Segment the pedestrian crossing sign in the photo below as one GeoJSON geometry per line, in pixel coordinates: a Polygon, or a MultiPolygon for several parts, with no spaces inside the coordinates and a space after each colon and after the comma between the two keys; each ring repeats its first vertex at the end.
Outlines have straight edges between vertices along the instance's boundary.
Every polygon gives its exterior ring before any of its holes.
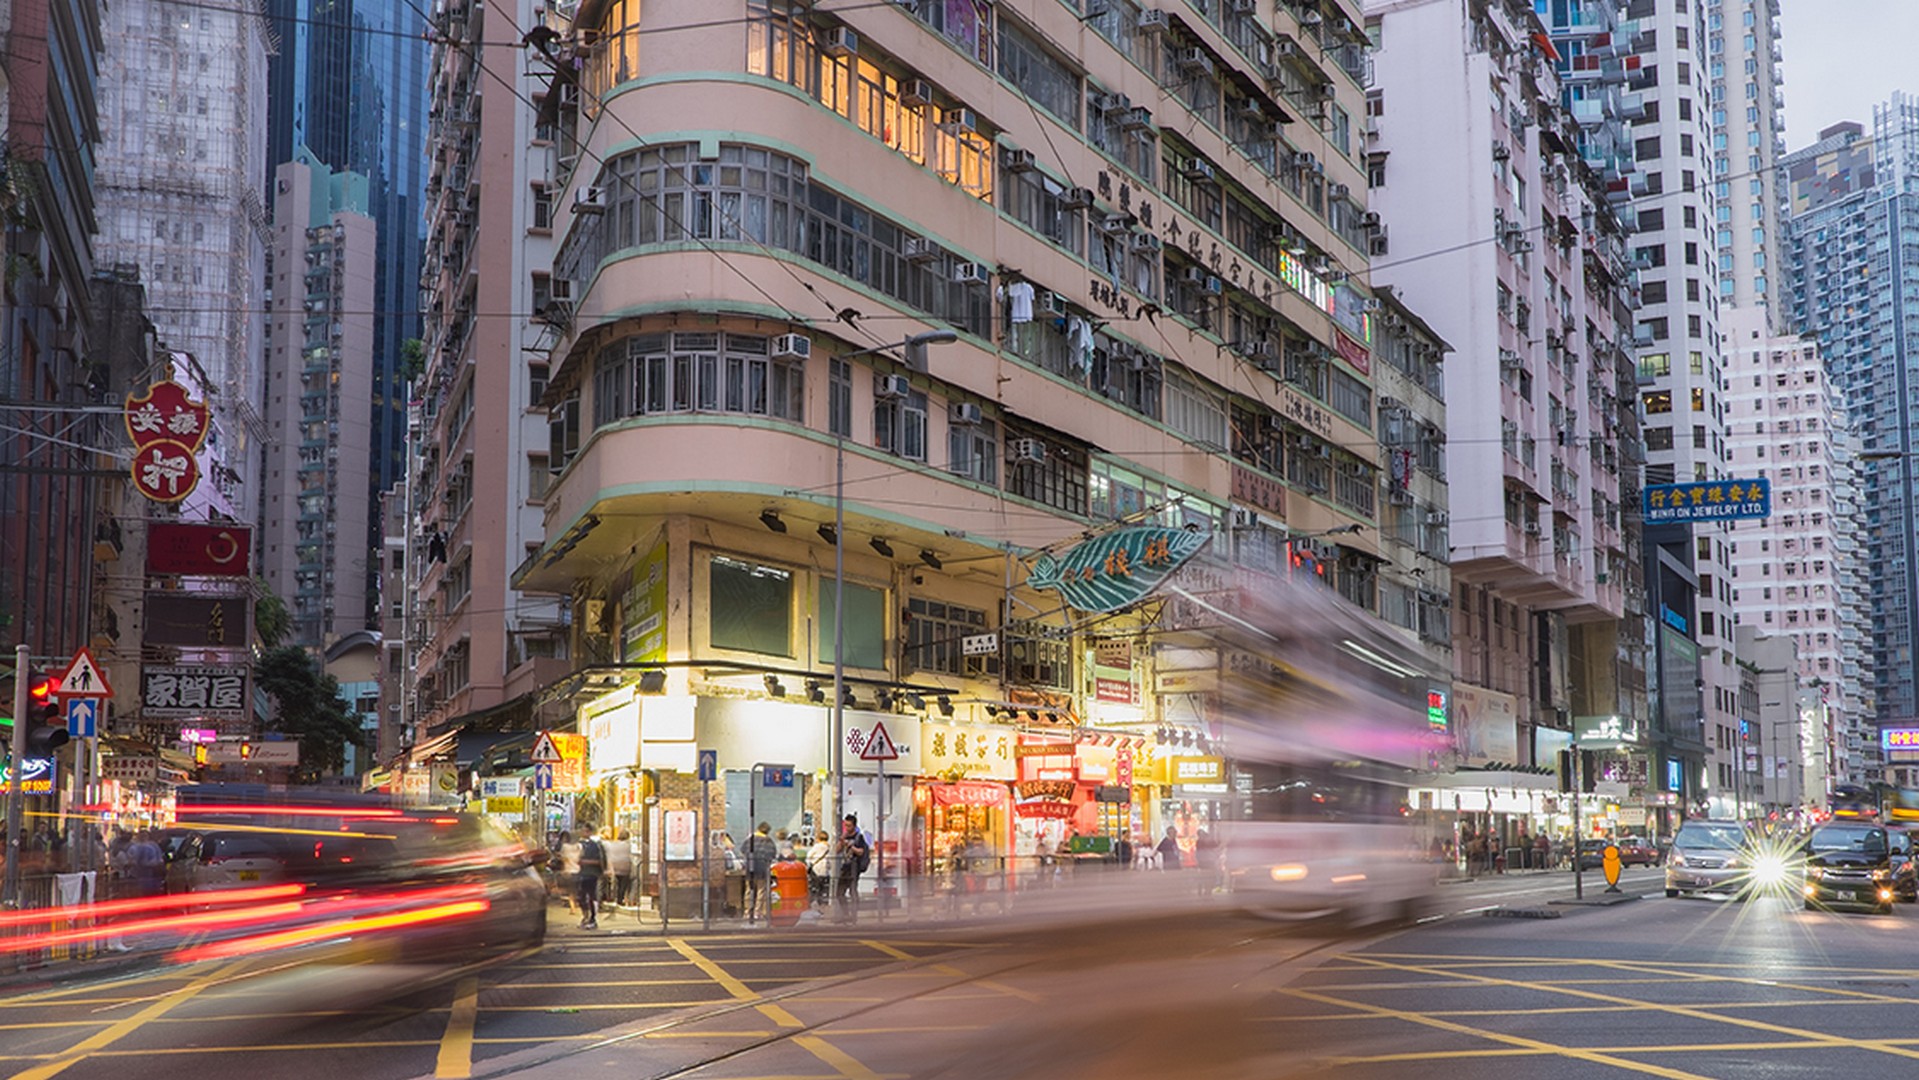
{"type": "Polygon", "coordinates": [[[556,764],[562,762],[563,757],[550,733],[546,731],[540,731],[531,750],[530,761],[536,764],[556,764]]]}
{"type": "Polygon", "coordinates": [[[876,723],[860,752],[861,759],[871,761],[883,761],[896,760],[900,755],[896,745],[882,723],[876,723]]]}
{"type": "Polygon", "coordinates": [[[69,667],[62,676],[53,694],[60,697],[77,697],[110,698],[114,693],[87,648],[82,648],[74,657],[69,667]]]}

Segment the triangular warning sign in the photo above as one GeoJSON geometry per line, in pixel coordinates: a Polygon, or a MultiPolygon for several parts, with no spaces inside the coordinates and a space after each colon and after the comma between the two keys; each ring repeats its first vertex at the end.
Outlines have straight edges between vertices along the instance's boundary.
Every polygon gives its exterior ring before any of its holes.
{"type": "Polygon", "coordinates": [[[82,648],[75,656],[54,692],[58,697],[113,697],[113,692],[87,648],[82,648]]]}
{"type": "Polygon", "coordinates": [[[564,760],[549,732],[541,731],[538,736],[533,746],[530,759],[534,764],[556,764],[564,760]]]}
{"type": "Polygon", "coordinates": [[[861,759],[872,761],[896,760],[900,755],[897,747],[884,727],[883,723],[877,723],[860,752],[861,759]]]}

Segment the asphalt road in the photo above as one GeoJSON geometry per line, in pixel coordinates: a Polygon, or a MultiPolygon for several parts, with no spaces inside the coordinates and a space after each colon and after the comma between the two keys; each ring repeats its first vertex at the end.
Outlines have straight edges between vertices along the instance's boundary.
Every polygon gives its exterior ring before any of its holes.
{"type": "Polygon", "coordinates": [[[560,932],[537,954],[450,974],[423,989],[393,990],[391,965],[200,965],[0,991],[0,1073],[27,1078],[234,1078],[568,1077],[823,1077],[1184,1078],[1308,1076],[1368,1080],[1440,1069],[1477,1078],[1762,1077],[1919,1074],[1919,1039],[1905,1032],[1919,1002],[1919,910],[1903,905],[1891,916],[1806,912],[1782,897],[1751,902],[1664,898],[1656,871],[1630,871],[1622,884],[1632,903],[1570,906],[1570,874],[1522,876],[1443,886],[1436,918],[1418,926],[1350,929],[1265,922],[1200,902],[1186,911],[1101,911],[1096,917],[990,920],[967,924],[733,932],[663,938],[655,931],[560,932]]]}

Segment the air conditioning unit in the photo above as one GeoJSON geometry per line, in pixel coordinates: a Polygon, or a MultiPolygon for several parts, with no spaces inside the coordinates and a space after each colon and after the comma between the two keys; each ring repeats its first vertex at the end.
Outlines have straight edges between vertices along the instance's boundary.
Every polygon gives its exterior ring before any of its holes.
{"type": "Polygon", "coordinates": [[[1183,175],[1192,180],[1210,182],[1215,181],[1215,171],[1213,166],[1203,159],[1195,157],[1183,159],[1181,169],[1183,175]]]}
{"type": "Polygon", "coordinates": [[[1037,162],[1034,152],[1027,150],[1008,147],[1003,149],[1001,157],[1003,166],[1012,172],[1026,172],[1036,170],[1037,162]]]}
{"type": "Polygon", "coordinates": [[[849,27],[842,26],[832,29],[824,38],[821,45],[821,51],[831,57],[845,57],[857,54],[859,47],[858,34],[849,27]]]}
{"type": "Polygon", "coordinates": [[[1369,313],[1379,311],[1383,303],[1376,297],[1367,297],[1361,303],[1361,310],[1369,313]]]}
{"type": "Polygon", "coordinates": [[[1090,96],[1089,103],[1093,111],[1103,114],[1122,112],[1131,107],[1130,100],[1123,94],[1107,92],[1095,92],[1090,96]]]}
{"type": "Polygon", "coordinates": [[[1164,32],[1170,26],[1170,18],[1166,12],[1159,10],[1145,10],[1140,12],[1137,21],[1137,29],[1143,33],[1164,32]]]}
{"type": "Polygon", "coordinates": [[[1053,292],[1046,292],[1041,294],[1041,310],[1045,315],[1064,318],[1067,314],[1067,302],[1060,294],[1053,292]]]}
{"type": "Polygon", "coordinates": [[[1508,161],[1511,157],[1511,150],[1504,142],[1495,142],[1492,152],[1493,159],[1497,161],[1508,161]]]}
{"type": "Polygon", "coordinates": [[[1301,55],[1298,44],[1289,37],[1278,41],[1273,44],[1271,52],[1275,61],[1296,59],[1301,55]]]}
{"type": "Polygon", "coordinates": [[[1264,361],[1274,359],[1276,351],[1272,342],[1268,340],[1256,340],[1243,343],[1240,348],[1241,355],[1249,359],[1264,361]]]}
{"type": "Polygon", "coordinates": [[[1405,506],[1413,504],[1414,500],[1413,494],[1409,489],[1388,487],[1387,500],[1389,504],[1405,506]]]}
{"type": "Polygon", "coordinates": [[[906,82],[901,93],[901,103],[909,107],[921,107],[930,106],[934,101],[934,92],[931,84],[924,79],[916,79],[906,82]]]}
{"type": "Polygon", "coordinates": [[[1542,527],[1539,522],[1534,521],[1525,523],[1523,530],[1525,534],[1530,537],[1538,537],[1542,535],[1543,531],[1542,527]]]}
{"type": "Polygon", "coordinates": [[[1150,110],[1143,106],[1136,106],[1121,114],[1119,124],[1121,129],[1127,131],[1137,131],[1150,129],[1152,125],[1152,115],[1150,110]]]}
{"type": "Polygon", "coordinates": [[[977,425],[982,423],[984,418],[981,408],[977,404],[958,402],[949,404],[949,423],[956,425],[977,425]]]}
{"type": "Polygon", "coordinates": [[[1246,15],[1254,14],[1256,10],[1256,0],[1228,0],[1227,5],[1228,10],[1233,14],[1246,15]]]}
{"type": "Polygon", "coordinates": [[[1213,60],[1205,50],[1197,47],[1190,47],[1181,50],[1178,59],[1178,64],[1181,69],[1211,76],[1216,70],[1213,60]]]}
{"type": "Polygon", "coordinates": [[[1042,440],[1035,438],[1018,438],[1009,441],[1007,445],[1009,458],[1015,462],[1027,462],[1044,463],[1048,458],[1047,446],[1042,440]]]}
{"type": "Polygon", "coordinates": [[[1369,211],[1362,212],[1359,218],[1359,223],[1362,228],[1369,229],[1377,229],[1381,224],[1381,215],[1376,211],[1369,211]]]}
{"type": "Polygon", "coordinates": [[[1129,243],[1130,248],[1134,253],[1147,254],[1159,252],[1164,244],[1158,236],[1148,233],[1140,233],[1132,236],[1129,243]]]}
{"type": "Polygon", "coordinates": [[[1239,507],[1232,507],[1230,511],[1230,528],[1237,530],[1244,530],[1257,528],[1259,523],[1257,512],[1249,508],[1239,507]]]}
{"type": "Polygon", "coordinates": [[[1368,243],[1369,254],[1374,257],[1386,256],[1391,251],[1386,227],[1382,225],[1374,235],[1369,238],[1368,243]]]}
{"type": "Polygon", "coordinates": [[[982,284],[988,281],[988,271],[984,265],[973,262],[963,262],[955,264],[952,273],[952,280],[957,283],[977,283],[982,284]]]}
{"type": "Polygon", "coordinates": [[[1060,198],[1061,208],[1065,210],[1073,210],[1090,209],[1094,206],[1095,194],[1091,189],[1082,187],[1069,188],[1060,198]]]}
{"type": "Polygon", "coordinates": [[[1207,293],[1217,295],[1223,294],[1223,282],[1221,278],[1209,274],[1201,286],[1207,293]]]}
{"type": "Polygon", "coordinates": [[[902,254],[909,262],[924,263],[936,260],[943,254],[943,250],[937,242],[929,238],[921,237],[907,237],[902,246],[902,254]]]}
{"type": "Polygon", "coordinates": [[[1425,522],[1428,526],[1439,527],[1443,527],[1449,525],[1449,514],[1443,511],[1430,511],[1426,514],[1425,522]]]}
{"type": "Polygon", "coordinates": [[[589,213],[593,214],[604,213],[606,206],[604,189],[597,186],[583,186],[574,191],[573,209],[575,213],[589,213]]]}
{"type": "Polygon", "coordinates": [[[1110,236],[1124,236],[1131,231],[1134,221],[1133,215],[1127,214],[1112,214],[1102,216],[1097,224],[1101,232],[1110,236]]]}
{"type": "Polygon", "coordinates": [[[1377,409],[1383,412],[1394,410],[1400,406],[1400,402],[1397,399],[1390,396],[1381,395],[1377,400],[1377,409]]]}
{"type": "Polygon", "coordinates": [[[1204,286],[1210,275],[1204,267],[1195,265],[1186,267],[1182,274],[1182,278],[1186,283],[1198,286],[1204,286]]]}
{"type": "Polygon", "coordinates": [[[913,391],[911,379],[903,374],[876,376],[875,397],[881,400],[896,400],[908,397],[913,391]]]}
{"type": "Polygon", "coordinates": [[[1349,186],[1342,183],[1335,183],[1328,186],[1328,198],[1334,200],[1345,200],[1350,194],[1350,190],[1349,186]]]}
{"type": "Polygon", "coordinates": [[[801,334],[784,334],[773,338],[771,345],[771,355],[775,358],[787,358],[803,360],[810,359],[812,344],[810,338],[801,334]]]}
{"type": "Polygon", "coordinates": [[[978,132],[980,125],[979,118],[974,110],[962,107],[947,109],[942,120],[944,126],[955,131],[970,133],[978,132]]]}
{"type": "Polygon", "coordinates": [[[1298,20],[1301,26],[1306,27],[1319,26],[1323,21],[1323,17],[1317,9],[1308,9],[1300,14],[1298,20]]]}

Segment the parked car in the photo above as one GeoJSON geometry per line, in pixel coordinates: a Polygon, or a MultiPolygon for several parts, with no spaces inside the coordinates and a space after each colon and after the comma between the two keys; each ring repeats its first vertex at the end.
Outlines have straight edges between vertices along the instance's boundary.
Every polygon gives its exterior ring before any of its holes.
{"type": "Polygon", "coordinates": [[[1671,843],[1666,861],[1665,893],[1668,898],[1694,892],[1747,892],[1751,883],[1749,873],[1755,854],[1749,832],[1741,822],[1698,819],[1685,822],[1671,843]]]}
{"type": "Polygon", "coordinates": [[[1829,823],[1814,830],[1805,845],[1806,862],[1803,905],[1809,910],[1820,907],[1847,906],[1871,907],[1880,914],[1892,913],[1894,900],[1893,863],[1887,829],[1866,822],[1829,823]]]}
{"type": "Polygon", "coordinates": [[[1629,866],[1657,866],[1660,860],[1660,853],[1658,848],[1644,837],[1626,836],[1617,839],[1622,865],[1629,866]]]}
{"type": "Polygon", "coordinates": [[[181,874],[188,892],[205,892],[278,882],[286,879],[289,846],[283,837],[267,832],[214,830],[191,835],[181,846],[175,858],[182,868],[181,874]]]}

